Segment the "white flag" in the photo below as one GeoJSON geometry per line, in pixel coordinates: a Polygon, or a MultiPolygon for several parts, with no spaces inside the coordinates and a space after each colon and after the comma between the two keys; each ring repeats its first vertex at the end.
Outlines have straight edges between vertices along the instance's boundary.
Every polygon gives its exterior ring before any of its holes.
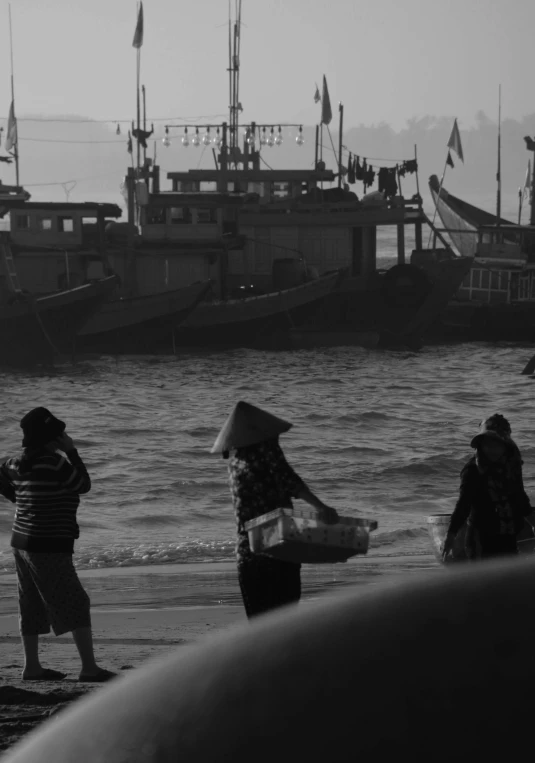
{"type": "Polygon", "coordinates": [[[460,135],[459,130],[457,123],[457,119],[455,119],[451,134],[447,144],[448,148],[453,149],[459,158],[464,164],[464,159],[460,135]]]}
{"type": "Polygon", "coordinates": [[[8,118],[6,140],[5,145],[6,151],[10,151],[17,148],[18,143],[17,128],[17,122],[15,117],[14,108],[14,103],[12,100],[11,104],[8,118]]]}

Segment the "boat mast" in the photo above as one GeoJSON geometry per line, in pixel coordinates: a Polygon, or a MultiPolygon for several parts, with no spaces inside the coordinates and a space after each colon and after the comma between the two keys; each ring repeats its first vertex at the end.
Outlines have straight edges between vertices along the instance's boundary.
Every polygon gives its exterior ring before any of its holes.
{"type": "Polygon", "coordinates": [[[11,68],[11,84],[12,106],[12,114],[16,132],[15,133],[16,137],[13,146],[13,155],[15,160],[16,180],[16,185],[19,186],[19,162],[18,139],[18,129],[16,119],[15,104],[14,81],[14,66],[13,51],[12,28],[11,7],[10,3],[8,7],[9,13],[10,50],[11,68]]]}
{"type": "Polygon", "coordinates": [[[242,0],[235,0],[235,17],[233,35],[231,31],[230,2],[229,3],[229,78],[230,100],[229,114],[230,130],[230,150],[239,149],[239,112],[240,108],[239,97],[240,44],[241,32],[241,18],[242,0]]]}
{"type": "Polygon", "coordinates": [[[497,173],[496,177],[497,183],[496,210],[496,223],[499,227],[501,219],[501,83],[499,86],[499,97],[498,120],[498,142],[497,165],[497,173]]]}
{"type": "Polygon", "coordinates": [[[338,182],[338,187],[341,188],[342,186],[342,161],[343,139],[343,121],[344,107],[341,101],[339,104],[339,141],[338,164],[339,173],[338,182]]]}

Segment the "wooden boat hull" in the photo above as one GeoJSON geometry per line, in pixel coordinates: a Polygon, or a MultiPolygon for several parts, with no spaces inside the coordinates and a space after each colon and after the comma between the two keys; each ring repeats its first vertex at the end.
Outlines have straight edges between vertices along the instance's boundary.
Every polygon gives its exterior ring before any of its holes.
{"type": "Polygon", "coordinates": [[[86,325],[77,337],[76,346],[78,351],[122,353],[152,352],[167,348],[170,352],[173,348],[173,331],[197,306],[211,288],[211,282],[200,282],[179,289],[138,297],[110,301],[102,306],[86,325]]]}
{"type": "Polygon", "coordinates": [[[326,297],[335,287],[340,277],[340,273],[336,272],[298,286],[264,295],[240,299],[212,302],[202,302],[177,328],[175,335],[177,344],[183,346],[279,346],[287,336],[290,329],[300,325],[316,311],[326,297]]]}
{"type": "MultiPolygon", "coordinates": [[[[428,529],[432,544],[433,553],[439,562],[443,562],[442,557],[442,551],[450,520],[451,514],[444,513],[427,516],[428,529]]],[[[534,553],[535,549],[535,543],[534,530],[532,524],[526,520],[523,529],[518,535],[518,544],[519,552],[523,554],[534,553]]],[[[451,556],[447,563],[467,560],[464,546],[465,542],[466,526],[465,524],[456,536],[451,556]]]]}
{"type": "Polygon", "coordinates": [[[301,347],[352,345],[366,347],[408,347],[416,350],[422,346],[422,338],[447,306],[449,299],[459,286],[470,267],[470,259],[461,257],[438,259],[432,253],[420,252],[416,258],[416,264],[403,266],[399,272],[399,280],[393,279],[388,270],[383,274],[374,274],[366,279],[355,277],[341,279],[337,287],[324,301],[321,309],[316,312],[311,322],[290,331],[294,346],[301,347]],[[413,295],[402,286],[403,279],[414,279],[415,289],[413,295]]]}
{"type": "Polygon", "coordinates": [[[60,354],[72,355],[76,335],[91,317],[109,297],[118,282],[114,275],[76,288],[36,298],[28,294],[14,299],[11,303],[0,306],[0,362],[4,365],[31,365],[50,362],[60,354]]]}

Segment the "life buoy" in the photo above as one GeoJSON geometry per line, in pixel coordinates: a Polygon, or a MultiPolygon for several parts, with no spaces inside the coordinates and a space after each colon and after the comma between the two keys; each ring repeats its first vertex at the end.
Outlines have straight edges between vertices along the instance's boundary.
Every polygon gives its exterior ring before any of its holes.
{"type": "Polygon", "coordinates": [[[423,303],[431,288],[431,283],[428,275],[423,269],[407,264],[400,264],[392,267],[382,276],[382,294],[385,302],[389,307],[406,308],[417,308],[423,303]]]}

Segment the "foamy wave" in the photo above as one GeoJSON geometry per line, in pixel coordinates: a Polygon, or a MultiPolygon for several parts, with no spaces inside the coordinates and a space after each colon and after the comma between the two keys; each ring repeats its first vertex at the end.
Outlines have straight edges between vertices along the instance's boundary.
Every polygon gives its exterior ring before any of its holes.
{"type": "MultiPolygon", "coordinates": [[[[131,545],[111,546],[103,549],[86,547],[82,546],[75,551],[74,559],[77,569],[90,569],[147,566],[153,565],[201,562],[213,562],[228,561],[233,559],[235,544],[234,538],[223,541],[209,541],[195,540],[182,543],[146,543],[131,545]]],[[[7,551],[0,551],[0,570],[7,572],[14,572],[14,566],[12,552],[7,551]]]]}

